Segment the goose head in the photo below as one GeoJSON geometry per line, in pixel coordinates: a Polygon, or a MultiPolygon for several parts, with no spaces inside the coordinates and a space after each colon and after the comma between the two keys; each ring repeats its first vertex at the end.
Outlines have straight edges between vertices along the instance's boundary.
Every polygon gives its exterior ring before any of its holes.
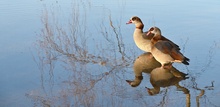
{"type": "Polygon", "coordinates": [[[132,16],[128,22],[125,24],[131,24],[131,23],[135,24],[142,23],[141,19],[140,18],[136,16],[132,16]]]}
{"type": "Polygon", "coordinates": [[[151,27],[148,31],[147,36],[151,34],[157,35],[161,35],[161,30],[157,27],[151,27]]]}
{"type": "Polygon", "coordinates": [[[136,28],[138,28],[143,29],[144,25],[139,17],[135,16],[131,17],[130,20],[125,24],[135,24],[136,28]]]}

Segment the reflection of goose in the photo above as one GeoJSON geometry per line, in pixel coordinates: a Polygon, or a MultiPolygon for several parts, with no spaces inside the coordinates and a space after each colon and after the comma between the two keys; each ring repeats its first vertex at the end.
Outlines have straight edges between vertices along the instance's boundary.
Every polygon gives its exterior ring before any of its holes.
{"type": "Polygon", "coordinates": [[[178,85],[178,82],[187,78],[186,75],[188,75],[179,71],[173,67],[170,69],[165,69],[160,67],[161,65],[158,61],[157,62],[150,52],[142,54],[141,55],[137,57],[134,63],[133,70],[134,70],[135,78],[132,82],[132,80],[125,80],[133,87],[134,87],[138,86],[141,82],[143,78],[142,73],[149,73],[150,75],[150,81],[152,85],[155,88],[149,89],[151,88],[147,88],[150,95],[153,95],[159,93],[160,89],[160,87],[166,87],[172,85],[177,85],[175,86],[182,89],[180,90],[186,91],[183,93],[187,93],[187,89],[178,85]]]}
{"type": "Polygon", "coordinates": [[[172,42],[161,40],[162,36],[161,34],[161,30],[157,27],[151,27],[149,30],[147,35],[149,35],[150,36],[153,32],[154,36],[151,40],[152,47],[151,48],[152,55],[154,56],[156,60],[162,64],[162,67],[165,67],[166,64],[170,64],[174,62],[177,62],[182,63],[186,65],[189,65],[188,61],[190,60],[187,57],[183,56],[183,54],[179,51],[179,47],[175,46],[172,42]]]}
{"type": "Polygon", "coordinates": [[[134,87],[138,86],[141,82],[142,78],[143,80],[142,73],[142,72],[146,73],[150,73],[153,69],[161,66],[161,64],[155,60],[151,53],[145,53],[136,58],[136,60],[135,60],[133,68],[135,76],[135,80],[133,81],[129,80],[125,80],[133,87],[134,87]]]}
{"type": "MultiPolygon", "coordinates": [[[[147,37],[146,33],[148,32],[143,32],[144,25],[139,17],[135,16],[131,17],[130,20],[125,24],[131,24],[131,23],[135,24],[136,28],[135,28],[133,36],[135,43],[137,46],[137,47],[146,52],[151,52],[151,46],[150,41],[153,36],[153,34],[149,34],[147,37]]],[[[162,36],[162,38],[161,36],[162,40],[164,40],[171,41],[166,38],[162,36]]]]}
{"type": "Polygon", "coordinates": [[[177,85],[175,86],[180,87],[178,83],[178,82],[187,78],[186,75],[188,75],[179,71],[173,67],[169,70],[170,69],[166,69],[159,67],[161,68],[156,68],[153,70],[152,71],[150,75],[150,81],[152,85],[155,88],[149,89],[151,88],[147,88],[148,90],[149,95],[154,95],[159,93],[160,89],[160,87],[167,87],[173,85],[177,85]]]}

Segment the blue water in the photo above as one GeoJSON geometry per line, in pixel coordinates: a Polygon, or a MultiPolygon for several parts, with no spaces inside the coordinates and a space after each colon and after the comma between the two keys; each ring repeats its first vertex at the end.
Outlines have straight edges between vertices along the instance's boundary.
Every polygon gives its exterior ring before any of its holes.
{"type": "MultiPolygon", "coordinates": [[[[162,93],[155,96],[148,96],[145,86],[152,87],[149,81],[149,76],[144,74],[144,78],[139,87],[135,88],[130,87],[125,81],[127,79],[134,79],[132,65],[135,58],[144,53],[136,47],[133,41],[133,36],[134,25],[128,25],[124,24],[133,16],[136,15],[140,17],[145,25],[144,31],[153,26],[157,26],[161,28],[163,35],[170,39],[179,45],[186,56],[190,58],[190,65],[187,67],[181,64],[173,64],[182,72],[188,73],[190,78],[181,82],[181,84],[190,90],[191,96],[191,107],[196,106],[196,96],[200,93],[199,89],[204,89],[205,93],[200,99],[200,106],[220,106],[219,100],[220,96],[219,88],[220,84],[218,77],[219,74],[220,34],[219,30],[220,26],[220,3],[218,0],[206,1],[204,0],[200,1],[196,0],[190,1],[165,1],[161,0],[147,1],[140,1],[142,0],[132,1],[119,0],[101,2],[96,0],[76,1],[58,1],[47,0],[29,1],[28,0],[22,1],[0,1],[0,8],[1,12],[0,17],[0,78],[0,106],[6,107],[25,106],[43,106],[47,105],[56,106],[144,106],[161,106],[162,99],[165,98],[164,106],[185,106],[185,96],[182,92],[176,91],[174,87],[169,87],[167,93],[165,88],[162,89],[162,93]],[[77,37],[77,42],[80,47],[85,50],[87,57],[76,56],[80,59],[72,59],[65,55],[55,51],[48,44],[44,46],[40,46],[40,41],[44,41],[42,30],[45,30],[43,21],[47,12],[49,23],[56,33],[56,25],[61,28],[69,35],[71,34],[69,22],[76,16],[73,11],[75,9],[79,14],[78,33],[82,31],[81,35],[77,37]],[[109,18],[110,16],[118,34],[118,40],[110,25],[109,18]],[[214,90],[208,90],[205,86],[210,86],[212,81],[214,81],[214,90]],[[96,85],[86,92],[78,91],[90,88],[95,80],[96,85]],[[121,58],[125,54],[126,62],[121,58]],[[119,44],[121,47],[122,53],[119,52],[119,44]],[[103,32],[108,35],[105,39],[103,32]],[[86,39],[85,44],[81,43],[86,39]],[[78,60],[85,58],[84,60],[78,60]]],[[[70,54],[77,53],[73,45],[68,45],[70,54]]],[[[59,43],[58,39],[54,40],[59,43]]]]}

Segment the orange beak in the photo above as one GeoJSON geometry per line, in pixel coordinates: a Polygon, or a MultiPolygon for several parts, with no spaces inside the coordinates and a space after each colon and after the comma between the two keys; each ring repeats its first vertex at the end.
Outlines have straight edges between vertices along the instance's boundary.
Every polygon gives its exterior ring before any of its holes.
{"type": "Polygon", "coordinates": [[[130,20],[125,24],[131,24],[133,22],[130,20]]]}
{"type": "Polygon", "coordinates": [[[149,36],[151,33],[149,30],[146,35],[149,36]]]}

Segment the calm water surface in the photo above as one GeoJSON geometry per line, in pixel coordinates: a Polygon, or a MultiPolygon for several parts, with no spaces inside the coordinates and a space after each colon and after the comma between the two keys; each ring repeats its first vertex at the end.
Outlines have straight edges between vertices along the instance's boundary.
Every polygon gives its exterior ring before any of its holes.
{"type": "Polygon", "coordinates": [[[74,1],[63,1],[59,0],[55,1],[50,0],[28,1],[29,0],[21,1],[0,1],[0,8],[1,12],[0,19],[0,54],[1,52],[0,61],[0,106],[5,107],[35,106],[39,107],[44,106],[80,106],[84,107],[91,106],[112,106],[116,107],[123,106],[127,107],[140,106],[151,106],[149,107],[162,106],[168,107],[185,106],[204,106],[215,107],[220,106],[220,90],[219,73],[220,65],[219,61],[220,47],[220,1],[216,0],[208,1],[203,0],[185,1],[165,1],[161,0],[147,1],[136,1],[116,0],[109,2],[101,2],[96,0],[74,1]],[[139,16],[145,25],[144,31],[153,26],[157,26],[161,28],[163,35],[170,39],[179,45],[184,55],[190,58],[190,65],[186,66],[182,64],[173,64],[178,71],[188,74],[188,79],[179,82],[181,89],[174,86],[161,88],[159,93],[153,96],[149,95],[145,87],[153,88],[150,82],[151,75],[143,72],[143,79],[138,87],[131,87],[125,80],[135,80],[135,72],[144,67],[134,63],[136,58],[141,61],[149,61],[140,57],[145,55],[143,51],[139,50],[134,44],[132,34],[133,36],[134,25],[126,25],[125,23],[134,15],[139,16]],[[132,67],[136,66],[137,70],[132,67]]]}

